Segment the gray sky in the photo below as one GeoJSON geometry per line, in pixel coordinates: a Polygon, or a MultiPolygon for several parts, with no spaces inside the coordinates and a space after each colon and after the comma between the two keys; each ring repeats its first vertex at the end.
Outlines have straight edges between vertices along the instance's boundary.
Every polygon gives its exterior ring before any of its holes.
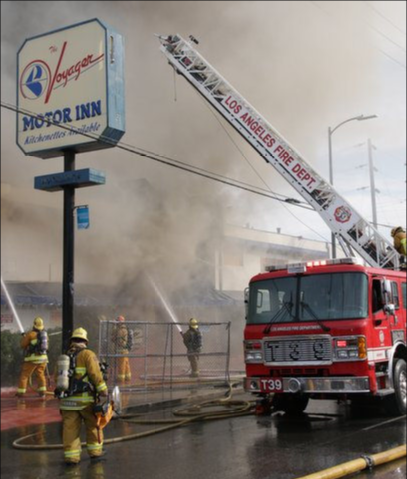
{"type": "MultiPolygon", "coordinates": [[[[372,138],[377,175],[379,223],[405,225],[406,73],[406,3],[398,1],[358,2],[327,1],[219,2],[6,2],[1,3],[2,23],[2,101],[16,103],[16,54],[24,39],[97,16],[123,34],[126,42],[126,112],[127,130],[123,141],[262,187],[258,174],[273,191],[296,197],[292,188],[223,122],[224,126],[244,153],[244,158],[204,102],[181,77],[177,77],[175,102],[173,72],[160,52],[154,33],[178,33],[185,37],[192,34],[200,40],[199,51],[313,166],[323,177],[328,178],[327,129],[348,118],[361,114],[377,114],[376,120],[348,123],[333,135],[335,185],[368,219],[372,218],[368,190],[357,190],[369,184],[366,167],[355,168],[367,163],[367,139],[372,138]]],[[[84,237],[77,234],[78,250],[100,276],[99,257],[106,258],[110,274],[119,277],[121,272],[143,261],[147,264],[162,259],[168,267],[192,260],[201,241],[212,236],[221,212],[229,222],[274,231],[280,227],[284,233],[329,241],[330,232],[317,215],[210,182],[117,150],[78,155],[77,168],[91,167],[105,171],[108,183],[102,187],[81,189],[77,194],[77,204],[90,204],[92,227],[84,237]],[[147,201],[135,181],[145,178],[161,202],[147,201]]],[[[33,191],[33,176],[64,170],[62,159],[42,160],[24,156],[16,146],[14,114],[2,108],[2,182],[7,185],[2,191],[2,211],[9,236],[25,234],[20,222],[29,223],[36,244],[45,246],[47,256],[60,256],[61,224],[50,220],[48,210],[35,209],[29,216],[18,205],[21,201],[58,209],[56,219],[62,215],[62,195],[33,191]]],[[[7,242],[8,253],[13,247],[7,242]]]]}

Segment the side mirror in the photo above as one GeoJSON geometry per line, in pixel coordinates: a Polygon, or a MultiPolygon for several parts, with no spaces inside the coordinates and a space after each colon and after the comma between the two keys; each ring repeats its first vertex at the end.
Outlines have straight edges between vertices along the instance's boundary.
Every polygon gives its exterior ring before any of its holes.
{"type": "Polygon", "coordinates": [[[244,293],[245,312],[245,318],[247,318],[248,314],[248,310],[249,296],[249,287],[245,288],[244,293]]]}
{"type": "Polygon", "coordinates": [[[384,278],[382,285],[383,283],[383,290],[386,295],[390,296],[392,292],[391,286],[391,282],[389,280],[385,279],[384,278]]]}
{"type": "Polygon", "coordinates": [[[395,305],[393,304],[387,304],[384,306],[384,310],[387,315],[394,315],[395,313],[395,305]]]}
{"type": "Polygon", "coordinates": [[[384,278],[382,281],[382,286],[381,284],[383,300],[384,304],[383,308],[386,314],[391,315],[389,314],[394,314],[395,310],[395,306],[392,302],[392,285],[390,280],[384,278]]]}

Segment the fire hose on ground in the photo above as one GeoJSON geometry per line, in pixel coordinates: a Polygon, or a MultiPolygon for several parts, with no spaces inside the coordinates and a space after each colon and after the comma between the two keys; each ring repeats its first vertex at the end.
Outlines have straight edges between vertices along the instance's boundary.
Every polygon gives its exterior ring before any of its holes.
{"type": "Polygon", "coordinates": [[[373,467],[388,463],[406,456],[406,444],[394,448],[380,453],[379,453],[368,456],[366,455],[354,460],[305,476],[297,479],[337,479],[368,469],[373,469],[373,467]]]}
{"type": "MultiPolygon", "coordinates": [[[[219,399],[204,401],[173,411],[174,415],[183,419],[153,420],[131,419],[140,416],[132,414],[118,415],[118,419],[124,421],[142,425],[163,425],[160,427],[150,430],[117,437],[104,440],[104,445],[143,438],[149,436],[180,427],[193,422],[225,419],[229,418],[254,414],[255,404],[253,401],[246,401],[232,400],[232,391],[233,385],[230,384],[226,396],[219,399]],[[227,411],[221,410],[212,410],[219,407],[227,408],[227,411]],[[213,409],[210,411],[204,412],[205,408],[213,409]]],[[[24,450],[51,450],[63,448],[63,444],[22,444],[28,439],[44,433],[38,432],[17,439],[13,442],[12,446],[17,449],[24,450]]],[[[87,443],[82,443],[83,447],[87,443]]]]}
{"type": "MultiPolygon", "coordinates": [[[[139,419],[139,414],[124,414],[116,416],[120,420],[140,425],[162,425],[160,427],[150,430],[104,440],[105,445],[144,438],[149,436],[167,431],[196,422],[205,421],[220,420],[235,417],[251,415],[255,413],[255,401],[232,400],[232,391],[233,385],[230,385],[225,397],[197,403],[173,411],[174,415],[181,419],[139,419]],[[219,411],[219,406],[227,409],[219,411]]],[[[297,479],[337,479],[396,460],[406,456],[406,444],[372,455],[365,455],[359,458],[297,479]]],[[[22,444],[28,439],[42,433],[32,434],[19,438],[13,442],[12,446],[17,449],[24,450],[47,450],[62,449],[64,444],[22,444]]],[[[83,447],[87,443],[81,443],[83,447]]]]}

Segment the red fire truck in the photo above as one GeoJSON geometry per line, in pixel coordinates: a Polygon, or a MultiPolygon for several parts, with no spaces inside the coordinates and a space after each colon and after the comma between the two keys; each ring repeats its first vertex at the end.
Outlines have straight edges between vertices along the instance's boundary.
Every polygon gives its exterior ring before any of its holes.
{"type": "Polygon", "coordinates": [[[247,321],[244,341],[246,369],[245,389],[259,395],[258,409],[268,410],[270,395],[275,408],[293,413],[305,410],[309,399],[348,398],[356,402],[368,395],[381,397],[386,408],[392,414],[406,414],[406,287],[406,273],[367,267],[355,258],[346,259],[318,261],[273,268],[252,278],[247,295],[247,321]]]}
{"type": "MultiPolygon", "coordinates": [[[[406,273],[401,270],[405,263],[391,243],[367,220],[288,143],[286,139],[199,54],[193,45],[178,35],[159,35],[162,50],[170,65],[198,91],[260,155],[268,164],[272,165],[321,217],[334,234],[345,254],[345,259],[305,263],[274,268],[251,279],[247,297],[247,322],[244,335],[246,370],[245,388],[261,398],[258,409],[267,408],[272,395],[274,407],[290,412],[299,412],[306,408],[309,398],[353,398],[356,402],[367,395],[382,397],[389,411],[395,414],[406,414],[406,363],[407,359],[406,336],[406,273]]],[[[190,37],[192,42],[197,43],[196,38],[190,37]]]]}

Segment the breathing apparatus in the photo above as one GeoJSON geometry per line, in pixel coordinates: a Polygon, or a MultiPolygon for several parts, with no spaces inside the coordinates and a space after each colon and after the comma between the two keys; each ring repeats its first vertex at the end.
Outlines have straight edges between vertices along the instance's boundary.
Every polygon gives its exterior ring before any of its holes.
{"type": "Polygon", "coordinates": [[[57,364],[57,375],[55,395],[58,397],[65,397],[65,393],[69,390],[70,377],[72,376],[71,371],[70,365],[71,361],[69,355],[63,354],[58,357],[57,364]]]}
{"type": "Polygon", "coordinates": [[[48,335],[46,331],[44,330],[40,330],[37,334],[37,343],[35,347],[37,353],[42,354],[46,354],[48,350],[49,345],[48,342],[48,335]]]}
{"type": "Polygon", "coordinates": [[[55,396],[60,399],[72,396],[73,395],[88,392],[95,393],[95,389],[91,383],[83,380],[87,376],[87,372],[80,378],[75,378],[76,357],[79,352],[78,350],[70,354],[63,354],[58,357],[57,364],[58,371],[56,384],[56,388],[54,392],[55,396]]]}
{"type": "MultiPolygon", "coordinates": [[[[79,351],[74,352],[69,354],[63,354],[58,357],[57,364],[57,373],[56,388],[54,392],[55,396],[60,399],[68,397],[78,393],[90,392],[96,395],[95,387],[89,382],[83,380],[87,376],[87,372],[80,378],[75,378],[76,357],[79,351]]],[[[107,376],[108,364],[105,362],[101,362],[100,367],[104,381],[107,381],[107,376]]]]}

